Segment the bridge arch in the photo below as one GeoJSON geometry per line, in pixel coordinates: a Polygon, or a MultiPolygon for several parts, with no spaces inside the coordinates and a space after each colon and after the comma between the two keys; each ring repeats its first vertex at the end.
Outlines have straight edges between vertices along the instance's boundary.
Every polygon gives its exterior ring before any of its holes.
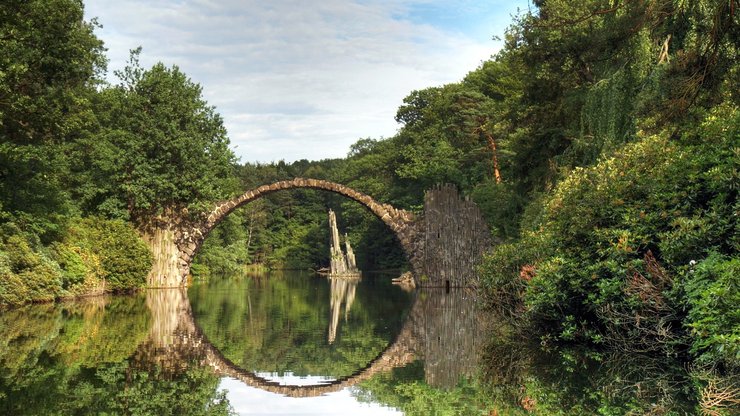
{"type": "Polygon", "coordinates": [[[479,209],[472,200],[460,197],[455,187],[451,185],[438,186],[426,192],[424,199],[424,211],[419,215],[378,202],[369,196],[343,185],[329,181],[316,179],[295,178],[257,187],[231,199],[214,204],[214,208],[198,219],[194,219],[185,213],[161,215],[142,225],[139,231],[154,255],[154,263],[147,279],[147,286],[152,288],[177,287],[186,285],[193,259],[209,233],[227,216],[237,208],[273,192],[290,189],[318,189],[342,195],[363,205],[386,224],[397,236],[410,264],[416,285],[430,287],[455,287],[476,286],[478,282],[477,266],[491,245],[491,235],[479,209]]]}
{"type": "Polygon", "coordinates": [[[260,186],[254,189],[249,190],[234,198],[217,203],[202,222],[190,226],[175,235],[175,243],[178,250],[178,267],[183,285],[190,270],[190,266],[201,245],[210,232],[233,211],[255,200],[277,191],[292,189],[314,189],[332,192],[346,197],[363,205],[382,221],[394,232],[414,269],[418,249],[415,245],[416,235],[415,217],[413,213],[401,209],[397,209],[390,205],[377,202],[371,197],[346,186],[334,182],[316,179],[294,178],[260,186]]]}

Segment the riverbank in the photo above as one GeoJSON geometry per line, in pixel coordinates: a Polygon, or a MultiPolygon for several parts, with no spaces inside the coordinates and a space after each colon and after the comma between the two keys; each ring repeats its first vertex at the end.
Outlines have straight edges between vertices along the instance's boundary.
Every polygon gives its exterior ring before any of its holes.
{"type": "Polygon", "coordinates": [[[740,260],[737,255],[737,165],[729,155],[738,150],[734,138],[739,137],[740,111],[736,105],[716,107],[706,114],[699,127],[684,132],[680,141],[671,141],[663,135],[653,135],[629,144],[591,167],[577,169],[542,201],[536,223],[523,230],[520,238],[494,248],[481,269],[491,307],[548,343],[604,346],[617,350],[672,356],[689,356],[693,364],[736,380],[740,378],[740,260]]]}
{"type": "Polygon", "coordinates": [[[70,218],[60,237],[46,244],[35,234],[22,230],[13,223],[5,223],[0,226],[0,308],[14,307],[29,303],[51,302],[58,300],[100,295],[106,293],[125,292],[143,287],[152,262],[149,250],[132,226],[124,221],[92,218],[70,218]]]}

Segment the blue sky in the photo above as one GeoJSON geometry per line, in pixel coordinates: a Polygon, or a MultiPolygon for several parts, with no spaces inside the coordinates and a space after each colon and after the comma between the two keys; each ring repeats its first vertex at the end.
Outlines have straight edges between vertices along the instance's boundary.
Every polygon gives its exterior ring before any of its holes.
{"type": "Polygon", "coordinates": [[[403,98],[413,90],[458,81],[501,47],[491,37],[501,36],[517,9],[528,9],[528,0],[479,2],[464,0],[453,2],[430,0],[324,0],[320,2],[217,0],[90,0],[85,3],[87,18],[97,17],[103,28],[96,31],[108,49],[109,73],[124,66],[130,49],[142,46],[141,64],[149,66],[159,61],[178,66],[195,81],[202,85],[204,98],[223,116],[235,152],[243,162],[314,160],[345,156],[351,144],[360,138],[379,138],[392,136],[398,128],[394,115],[403,98]]]}

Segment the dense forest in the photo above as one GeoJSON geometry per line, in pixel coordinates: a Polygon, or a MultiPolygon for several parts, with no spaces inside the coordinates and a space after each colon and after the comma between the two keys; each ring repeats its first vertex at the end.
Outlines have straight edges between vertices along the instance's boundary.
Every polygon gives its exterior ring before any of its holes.
{"type": "MultiPolygon", "coordinates": [[[[507,318],[519,332],[538,336],[543,344],[578,342],[692,358],[699,367],[736,379],[740,362],[740,273],[738,218],[740,117],[738,1],[732,0],[565,1],[535,0],[533,8],[516,16],[504,37],[504,47],[459,82],[410,92],[397,112],[398,134],[386,139],[360,138],[343,159],[264,164],[239,163],[233,154],[222,118],[203,98],[202,89],[177,67],[161,63],[145,69],[138,64],[141,49],[133,50],[127,67],[114,71],[119,83],[106,83],[105,45],[94,34],[97,21],[84,22],[81,0],[7,1],[0,8],[0,209],[0,304],[6,305],[143,286],[152,259],[138,233],[152,217],[183,208],[196,217],[215,201],[262,184],[298,176],[334,180],[402,209],[420,210],[424,191],[439,183],[453,183],[481,207],[497,244],[481,268],[488,307],[507,318]]],[[[327,208],[337,210],[341,228],[348,232],[364,269],[404,268],[404,257],[391,232],[358,204],[320,191],[295,191],[274,193],[230,215],[207,240],[193,266],[194,278],[214,278],[259,265],[274,268],[316,268],[328,263],[327,208]]]]}

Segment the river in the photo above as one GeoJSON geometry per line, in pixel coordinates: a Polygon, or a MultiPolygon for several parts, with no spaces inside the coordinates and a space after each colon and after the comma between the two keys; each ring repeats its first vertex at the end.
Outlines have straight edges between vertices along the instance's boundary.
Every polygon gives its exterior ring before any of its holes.
{"type": "Polygon", "coordinates": [[[506,342],[506,331],[477,308],[474,293],[468,290],[424,290],[413,292],[390,284],[391,275],[366,274],[360,279],[332,279],[304,272],[272,272],[197,283],[188,289],[147,290],[130,296],[101,297],[55,304],[30,305],[0,314],[0,415],[76,415],[80,414],[183,415],[390,415],[479,414],[483,415],[572,414],[693,414],[692,385],[681,362],[605,351],[551,350],[538,343],[506,342]]]}

